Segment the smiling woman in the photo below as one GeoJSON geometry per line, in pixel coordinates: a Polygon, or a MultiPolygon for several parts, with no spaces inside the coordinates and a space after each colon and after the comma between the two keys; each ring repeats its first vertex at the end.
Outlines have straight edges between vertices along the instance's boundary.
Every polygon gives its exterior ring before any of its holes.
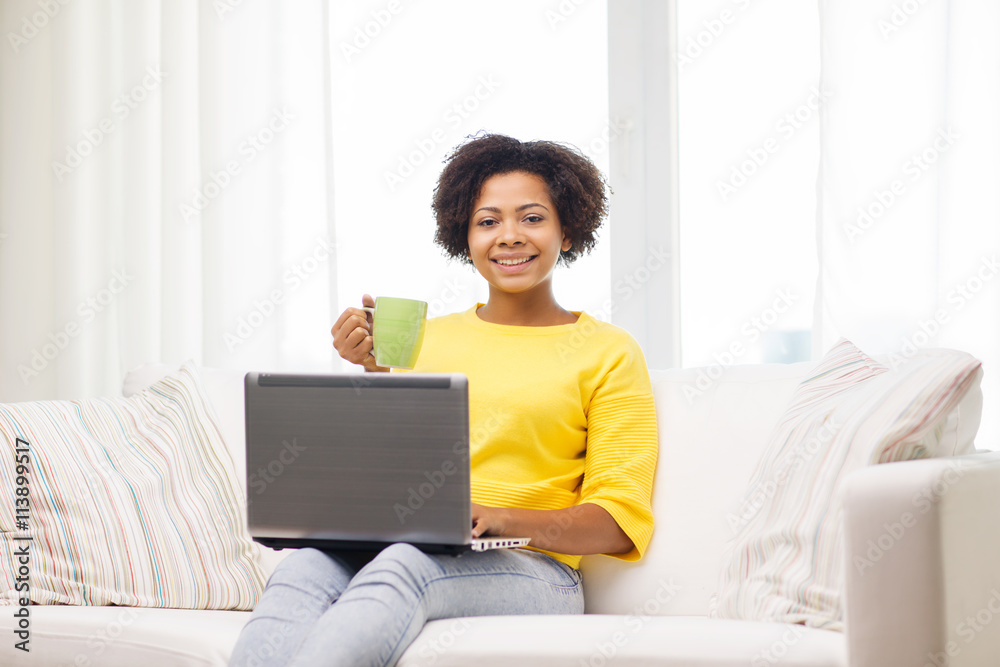
{"type": "Polygon", "coordinates": [[[541,324],[565,323],[577,319],[556,304],[551,278],[557,263],[568,264],[590,251],[596,243],[596,232],[607,213],[604,177],[586,157],[567,147],[549,141],[522,142],[502,135],[486,135],[469,142],[451,155],[434,194],[433,207],[438,219],[437,241],[450,257],[472,264],[489,285],[489,301],[478,314],[487,321],[533,325],[524,319],[526,313],[539,314],[541,324]]]}
{"type": "MultiPolygon", "coordinates": [[[[652,534],[651,488],[657,448],[656,420],[649,374],[641,348],[627,331],[559,305],[553,293],[553,270],[593,245],[595,232],[605,216],[607,189],[595,165],[571,148],[551,142],[527,142],[490,134],[472,138],[450,155],[434,195],[439,242],[448,254],[473,264],[488,285],[489,301],[457,313],[429,319],[415,373],[462,373],[467,377],[472,537],[529,538],[527,548],[467,553],[460,556],[426,554],[407,544],[394,544],[357,562],[340,553],[302,549],[281,562],[233,652],[233,664],[244,664],[261,649],[261,638],[279,630],[289,639],[278,657],[300,663],[392,665],[429,620],[479,615],[582,613],[584,596],[578,567],[583,554],[605,554],[630,561],[642,558],[652,534]],[[572,205],[577,199],[589,202],[582,211],[572,205]]],[[[375,373],[390,370],[375,364],[368,312],[348,307],[332,327],[334,346],[344,359],[375,373]]]]}

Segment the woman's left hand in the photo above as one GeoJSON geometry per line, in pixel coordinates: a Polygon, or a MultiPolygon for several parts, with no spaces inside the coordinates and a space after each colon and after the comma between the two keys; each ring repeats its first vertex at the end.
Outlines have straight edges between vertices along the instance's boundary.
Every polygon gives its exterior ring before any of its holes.
{"type": "Polygon", "coordinates": [[[476,503],[472,503],[472,534],[474,538],[478,538],[484,535],[503,536],[505,523],[504,516],[506,510],[502,508],[487,507],[476,503]]]}
{"type": "Polygon", "coordinates": [[[597,505],[586,503],[558,510],[542,510],[490,507],[472,503],[473,537],[489,536],[506,537],[530,537],[532,547],[567,554],[627,553],[634,548],[633,542],[605,509],[597,505]]]}

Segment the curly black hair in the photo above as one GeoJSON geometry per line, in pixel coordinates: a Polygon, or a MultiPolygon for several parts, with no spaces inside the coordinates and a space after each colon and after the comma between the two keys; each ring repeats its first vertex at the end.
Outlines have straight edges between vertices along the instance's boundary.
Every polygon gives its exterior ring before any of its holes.
{"type": "Polygon", "coordinates": [[[573,147],[550,141],[523,142],[508,136],[497,134],[480,134],[471,137],[448,156],[434,192],[432,205],[437,225],[435,241],[449,257],[473,265],[468,253],[468,226],[474,205],[487,178],[514,172],[524,172],[539,176],[546,182],[564,233],[571,239],[572,248],[560,252],[559,263],[568,264],[592,249],[597,241],[596,232],[607,215],[607,181],[590,159],[573,147]]]}

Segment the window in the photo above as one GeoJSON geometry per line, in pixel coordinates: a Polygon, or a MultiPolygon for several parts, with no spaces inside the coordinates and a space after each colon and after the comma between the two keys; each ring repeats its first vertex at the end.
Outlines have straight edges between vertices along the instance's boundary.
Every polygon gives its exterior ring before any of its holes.
{"type": "Polygon", "coordinates": [[[819,155],[819,109],[829,95],[820,88],[818,5],[789,0],[761,3],[739,0],[709,3],[677,0],[677,38],[681,345],[683,366],[765,362],[790,362],[810,359],[810,335],[816,274],[816,183],[819,155]]]}

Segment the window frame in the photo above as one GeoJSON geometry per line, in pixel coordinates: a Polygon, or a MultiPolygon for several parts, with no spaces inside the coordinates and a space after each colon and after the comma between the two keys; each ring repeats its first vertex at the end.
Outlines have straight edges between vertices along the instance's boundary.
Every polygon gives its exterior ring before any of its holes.
{"type": "Polygon", "coordinates": [[[620,0],[608,3],[609,115],[613,126],[624,128],[610,143],[609,179],[613,192],[611,200],[611,321],[631,332],[644,351],[649,368],[665,369],[679,366],[681,358],[680,323],[677,117],[676,0],[620,0]],[[666,254],[667,262],[658,259],[666,254]]]}

